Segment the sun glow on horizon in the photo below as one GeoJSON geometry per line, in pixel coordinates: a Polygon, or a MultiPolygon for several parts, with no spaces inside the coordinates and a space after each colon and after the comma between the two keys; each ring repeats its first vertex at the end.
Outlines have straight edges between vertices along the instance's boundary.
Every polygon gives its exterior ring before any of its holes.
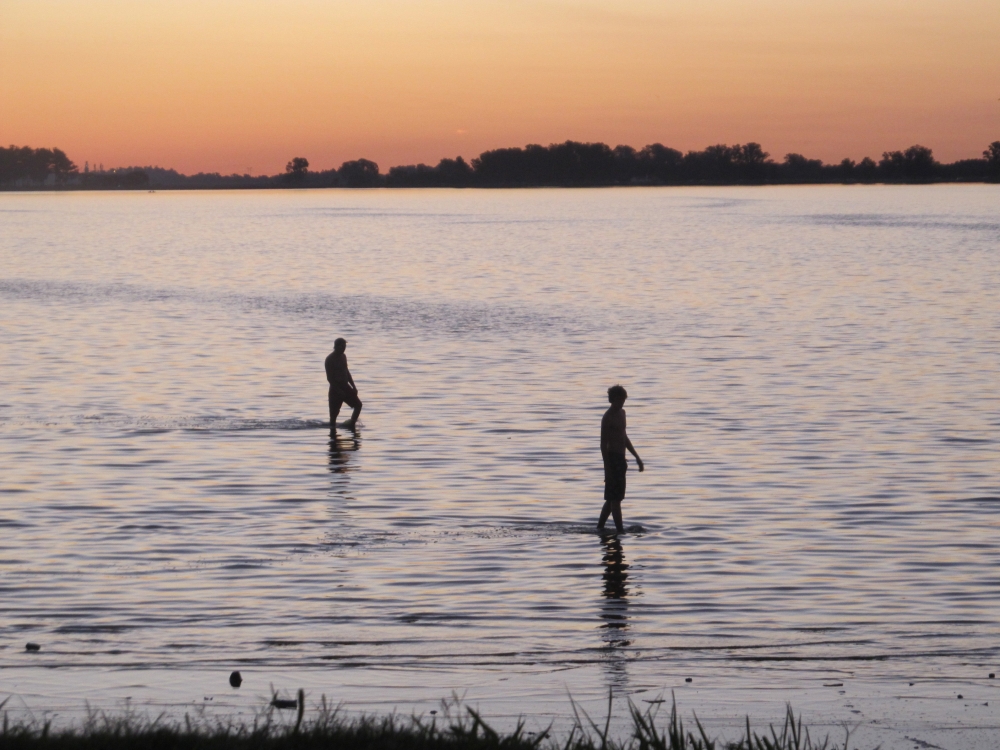
{"type": "Polygon", "coordinates": [[[922,142],[941,160],[977,157],[988,143],[1000,137],[1000,5],[995,0],[879,2],[709,0],[703,3],[577,0],[460,2],[456,0],[348,2],[237,0],[147,0],[6,0],[0,8],[0,142],[62,148],[76,161],[115,165],[157,165],[185,171],[277,173],[292,156],[306,156],[314,169],[333,168],[349,158],[370,157],[382,167],[474,155],[491,148],[577,140],[642,146],[656,141],[684,151],[718,143],[757,141],[778,160],[789,150],[827,161],[868,156],[922,142]]]}

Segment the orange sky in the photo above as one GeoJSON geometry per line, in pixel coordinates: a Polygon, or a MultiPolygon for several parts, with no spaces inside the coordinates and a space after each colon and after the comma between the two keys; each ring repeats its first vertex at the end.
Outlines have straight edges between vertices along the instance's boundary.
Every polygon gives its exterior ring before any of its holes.
{"type": "Polygon", "coordinates": [[[989,142],[1000,139],[1000,2],[996,0],[289,0],[0,0],[0,144],[62,147],[78,164],[170,166],[182,171],[277,173],[292,156],[306,156],[315,170],[364,156],[388,167],[508,146],[574,140],[641,146],[655,141],[684,150],[720,143],[759,141],[777,160],[790,150],[829,161],[873,155],[918,143],[932,147],[940,160],[977,157],[989,142]]]}

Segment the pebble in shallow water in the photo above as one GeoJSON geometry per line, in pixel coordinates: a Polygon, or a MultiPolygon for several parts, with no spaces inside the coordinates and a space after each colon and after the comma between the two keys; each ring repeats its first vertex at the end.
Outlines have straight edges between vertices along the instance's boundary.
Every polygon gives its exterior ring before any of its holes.
{"type": "Polygon", "coordinates": [[[242,683],[242,677],[240,671],[233,671],[229,677],[229,684],[235,688],[239,688],[242,683]]]}
{"type": "Polygon", "coordinates": [[[36,643],[28,642],[25,647],[26,651],[31,652],[36,652],[40,651],[40,645],[36,643]]]}

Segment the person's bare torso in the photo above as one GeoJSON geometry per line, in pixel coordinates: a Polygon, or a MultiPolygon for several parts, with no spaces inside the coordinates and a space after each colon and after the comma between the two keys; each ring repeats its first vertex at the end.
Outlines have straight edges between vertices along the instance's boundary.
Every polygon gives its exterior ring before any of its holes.
{"type": "Polygon", "coordinates": [[[341,389],[350,387],[350,378],[346,355],[342,352],[335,351],[326,358],[325,365],[328,382],[333,386],[341,389]]]}
{"type": "Polygon", "coordinates": [[[602,419],[601,428],[601,445],[603,453],[624,455],[626,451],[627,439],[625,410],[612,407],[607,410],[602,419]]]}

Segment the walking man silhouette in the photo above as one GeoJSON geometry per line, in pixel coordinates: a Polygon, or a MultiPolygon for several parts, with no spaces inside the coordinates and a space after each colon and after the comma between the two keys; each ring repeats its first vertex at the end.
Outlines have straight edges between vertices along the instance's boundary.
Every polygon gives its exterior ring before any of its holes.
{"type": "Polygon", "coordinates": [[[335,340],[334,351],[325,358],[325,367],[329,388],[328,394],[331,430],[336,429],[336,421],[343,403],[346,403],[354,409],[351,419],[343,425],[354,430],[362,408],[362,403],[358,397],[358,390],[350,373],[345,352],[348,343],[343,337],[335,340]]]}
{"type": "Polygon", "coordinates": [[[625,496],[627,464],[625,454],[626,448],[635,458],[640,472],[644,472],[644,463],[635,450],[626,433],[626,414],[622,406],[629,395],[621,385],[615,385],[608,389],[608,398],[611,405],[602,418],[601,427],[601,449],[605,471],[604,503],[597,526],[599,531],[603,531],[609,514],[613,516],[617,531],[621,534],[624,530],[622,519],[621,504],[625,496]]]}

